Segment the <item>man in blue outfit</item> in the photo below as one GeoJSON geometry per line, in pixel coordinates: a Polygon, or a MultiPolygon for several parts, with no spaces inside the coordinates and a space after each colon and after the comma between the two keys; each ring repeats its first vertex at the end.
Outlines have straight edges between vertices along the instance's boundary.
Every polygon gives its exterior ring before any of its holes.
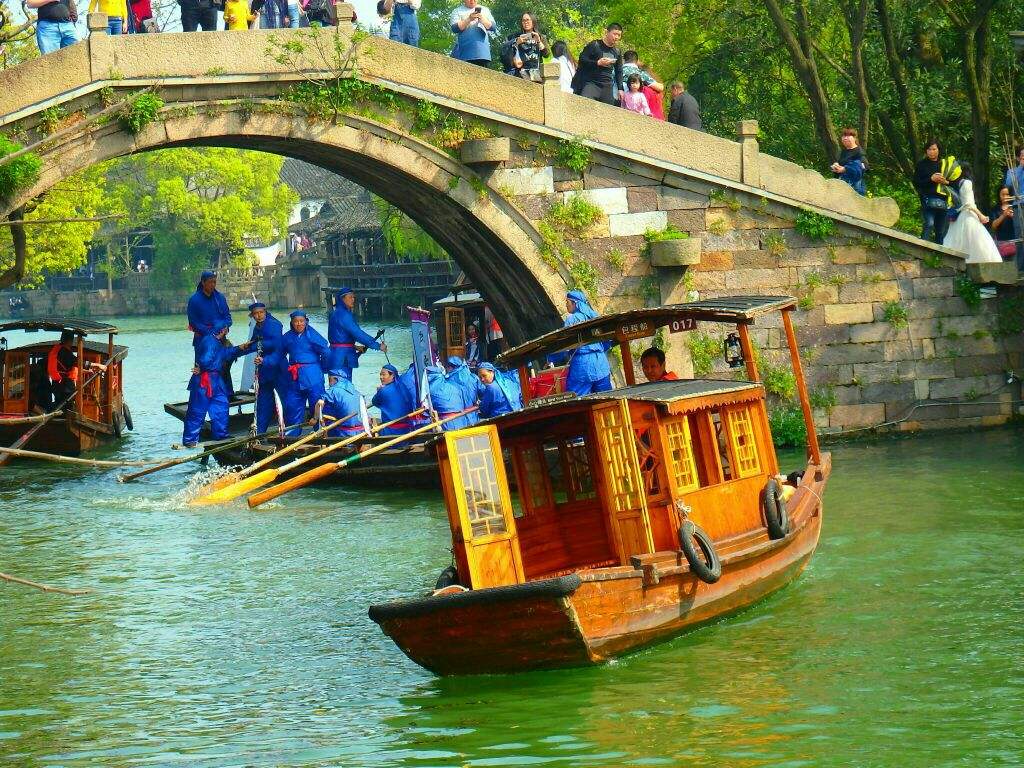
{"type": "MultiPolygon", "coordinates": [[[[454,415],[462,410],[463,396],[459,387],[447,380],[442,368],[433,365],[426,368],[432,407],[440,420],[454,415]]],[[[452,420],[443,425],[443,430],[450,431],[471,426],[466,415],[452,420]]]]}
{"type": "MultiPolygon", "coordinates": [[[[290,330],[282,335],[282,350],[287,356],[286,396],[284,402],[286,423],[290,425],[300,424],[306,420],[307,405],[312,410],[324,394],[323,369],[329,348],[326,339],[308,324],[308,316],[302,309],[290,313],[290,330]]],[[[289,431],[289,436],[295,436],[301,433],[301,427],[289,431]]]]}
{"type": "Polygon", "coordinates": [[[477,373],[479,380],[478,384],[479,412],[480,418],[486,419],[510,413],[522,408],[521,394],[515,389],[502,372],[497,370],[493,364],[484,362],[478,366],[477,373]]]}
{"type": "MultiPolygon", "coordinates": [[[[571,391],[580,396],[592,393],[611,390],[610,371],[606,355],[607,345],[602,342],[582,345],[572,352],[565,385],[566,391],[571,391]]],[[[585,295],[579,289],[567,292],[566,304],[568,315],[563,323],[565,328],[597,317],[598,313],[591,307],[585,295]]]]}
{"type": "MultiPolygon", "coordinates": [[[[479,380],[473,374],[464,360],[457,356],[450,356],[447,361],[448,373],[446,377],[448,381],[458,387],[462,396],[462,409],[466,409],[476,405],[479,380]]],[[[469,425],[477,424],[479,417],[475,411],[465,416],[469,425]]]]}
{"type": "Polygon", "coordinates": [[[259,386],[255,405],[257,434],[262,434],[275,419],[277,408],[275,393],[283,405],[287,396],[285,361],[282,345],[283,325],[270,314],[263,302],[255,302],[249,305],[249,313],[255,323],[250,340],[243,345],[247,353],[256,352],[257,356],[254,361],[256,366],[259,386]]]}
{"type": "Polygon", "coordinates": [[[244,352],[243,347],[225,347],[219,337],[208,334],[200,337],[195,347],[195,365],[188,387],[190,395],[184,425],[182,443],[189,448],[197,446],[204,421],[209,413],[213,439],[227,438],[228,429],[230,392],[222,377],[222,370],[244,352]]]}
{"type": "Polygon", "coordinates": [[[379,343],[361,329],[352,311],[356,303],[356,296],[353,289],[346,287],[335,293],[335,309],[330,313],[328,329],[328,339],[330,343],[330,350],[327,362],[327,368],[346,370],[351,381],[353,369],[359,366],[359,352],[356,345],[358,344],[370,349],[387,352],[388,346],[384,343],[379,343]]]}
{"type": "Polygon", "coordinates": [[[320,422],[321,416],[326,415],[342,421],[337,426],[328,431],[328,437],[349,437],[364,432],[364,425],[361,418],[362,406],[362,396],[351,381],[346,371],[341,369],[330,369],[328,373],[329,388],[320,396],[316,404],[316,420],[320,422]]]}
{"type": "Polygon", "coordinates": [[[217,335],[231,327],[232,319],[224,295],[216,290],[217,280],[216,272],[203,271],[195,291],[189,299],[187,305],[187,316],[190,330],[194,332],[193,346],[197,345],[201,336],[210,334],[217,335]]]}
{"type": "Polygon", "coordinates": [[[407,389],[401,385],[397,368],[391,364],[387,364],[380,370],[380,379],[381,383],[372,399],[372,405],[380,409],[382,423],[390,422],[399,419],[403,419],[380,431],[380,435],[396,435],[405,434],[413,428],[413,420],[401,418],[417,409],[407,389]]]}

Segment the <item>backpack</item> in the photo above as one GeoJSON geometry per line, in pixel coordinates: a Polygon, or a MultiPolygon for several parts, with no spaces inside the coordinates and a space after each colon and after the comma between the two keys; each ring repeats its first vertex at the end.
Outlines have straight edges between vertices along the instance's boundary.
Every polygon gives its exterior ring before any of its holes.
{"type": "Polygon", "coordinates": [[[322,20],[328,17],[328,0],[308,0],[305,10],[307,17],[313,20],[322,20]]]}
{"type": "Polygon", "coordinates": [[[517,54],[517,48],[514,36],[503,42],[500,48],[500,60],[503,68],[506,72],[510,72],[514,70],[514,60],[517,54]]]}

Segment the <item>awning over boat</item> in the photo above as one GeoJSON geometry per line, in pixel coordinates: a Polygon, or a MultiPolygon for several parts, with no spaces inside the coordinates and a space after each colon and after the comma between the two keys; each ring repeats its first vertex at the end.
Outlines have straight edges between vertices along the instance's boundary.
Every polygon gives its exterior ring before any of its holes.
{"type": "Polygon", "coordinates": [[[733,393],[749,390],[758,390],[762,388],[761,384],[748,381],[701,379],[680,379],[682,380],[665,381],[639,384],[599,393],[593,393],[577,399],[581,401],[596,400],[611,400],[624,399],[663,403],[670,403],[694,397],[733,393]]]}
{"type": "Polygon", "coordinates": [[[100,322],[79,318],[42,317],[44,318],[27,319],[23,318],[11,320],[0,323],[0,332],[11,330],[42,331],[62,332],[66,330],[83,335],[94,334],[118,334],[118,328],[108,323],[100,322]]]}
{"type": "Polygon", "coordinates": [[[557,329],[507,351],[498,356],[496,362],[507,367],[518,367],[528,361],[584,344],[602,341],[621,342],[653,336],[660,327],[670,326],[675,330],[689,330],[699,321],[735,324],[750,324],[760,315],[796,306],[796,300],[789,296],[731,296],[629,311],[610,315],[604,315],[570,327],[557,329]]]}

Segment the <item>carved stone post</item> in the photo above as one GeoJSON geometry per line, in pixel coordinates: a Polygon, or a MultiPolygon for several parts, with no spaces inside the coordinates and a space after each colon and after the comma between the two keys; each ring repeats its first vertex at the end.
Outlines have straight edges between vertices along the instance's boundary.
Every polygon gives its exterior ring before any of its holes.
{"type": "Polygon", "coordinates": [[[354,6],[349,3],[339,3],[335,5],[337,24],[337,28],[340,33],[350,34],[355,31],[354,18],[354,6]]]}
{"type": "Polygon", "coordinates": [[[543,84],[544,114],[544,124],[549,125],[555,125],[560,122],[561,110],[561,98],[560,79],[561,65],[557,62],[544,62],[541,68],[541,73],[543,84]]]}
{"type": "Polygon", "coordinates": [[[87,27],[90,33],[98,32],[106,33],[108,29],[108,16],[103,13],[89,13],[87,16],[87,27]]]}
{"type": "Polygon", "coordinates": [[[737,123],[737,131],[741,155],[741,182],[747,185],[755,187],[760,187],[759,156],[759,146],[756,138],[760,127],[757,120],[742,120],[737,123]]]}

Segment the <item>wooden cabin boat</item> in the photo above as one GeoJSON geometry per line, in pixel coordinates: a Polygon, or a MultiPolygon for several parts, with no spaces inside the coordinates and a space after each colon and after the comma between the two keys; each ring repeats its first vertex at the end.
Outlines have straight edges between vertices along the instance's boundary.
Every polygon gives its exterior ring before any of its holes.
{"type": "Polygon", "coordinates": [[[503,673],[598,663],[743,609],[787,584],[806,567],[820,536],[823,491],[830,472],[830,457],[819,450],[790,315],[796,302],[790,297],[736,297],[634,311],[598,318],[547,334],[502,356],[526,377],[526,362],[585,343],[614,340],[624,349],[626,388],[577,398],[567,395],[537,400],[521,411],[437,438],[438,460],[452,537],[453,567],[443,574],[433,595],[372,606],[368,613],[413,661],[439,674],[503,673]],[[784,493],[748,329],[760,315],[781,310],[807,429],[808,457],[799,486],[784,493]],[[695,379],[636,384],[628,348],[631,340],[652,336],[659,327],[691,328],[697,321],[736,324],[747,380],[695,379]]]}
{"type": "Polygon", "coordinates": [[[123,398],[122,363],[129,349],[113,344],[118,328],[110,324],[82,319],[41,318],[12,320],[0,323],[0,333],[14,330],[55,333],[59,336],[7,350],[6,339],[0,341],[0,377],[2,381],[2,396],[0,400],[0,444],[11,447],[33,429],[31,437],[19,447],[32,450],[63,455],[76,456],[105,442],[119,439],[126,428],[132,429],[131,414],[123,398]],[[70,406],[62,413],[51,418],[36,412],[36,405],[50,404],[47,371],[47,357],[62,333],[67,331],[75,335],[72,347],[78,361],[80,386],[70,406]],[[107,365],[106,372],[95,375],[86,366],[92,362],[107,365]],[[86,336],[106,334],[106,343],[86,340],[86,336]]]}
{"type": "MultiPolygon", "coordinates": [[[[229,435],[243,436],[252,426],[255,395],[247,392],[236,392],[229,401],[229,420],[228,427],[229,435]]],[[[164,404],[164,412],[184,423],[188,406],[188,400],[164,404]]],[[[204,423],[201,433],[203,439],[210,439],[213,432],[208,418],[204,423]]]]}

